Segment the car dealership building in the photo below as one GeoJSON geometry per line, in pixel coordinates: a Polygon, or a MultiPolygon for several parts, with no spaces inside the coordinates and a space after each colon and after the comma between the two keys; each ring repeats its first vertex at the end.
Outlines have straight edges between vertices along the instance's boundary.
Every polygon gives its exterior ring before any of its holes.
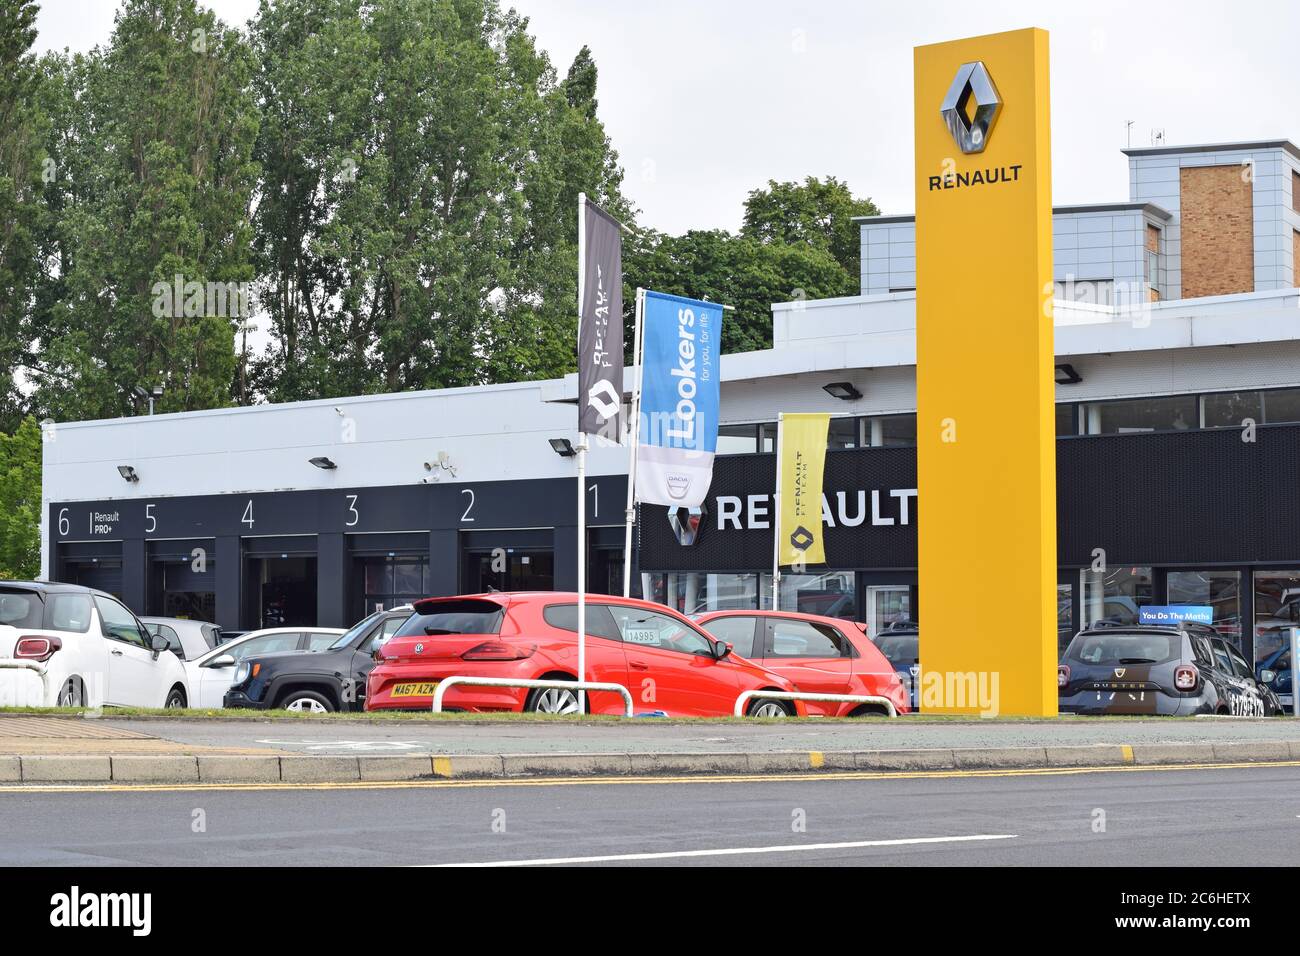
{"type": "MultiPolygon", "coordinates": [[[[1209,604],[1219,628],[1260,659],[1277,644],[1270,626],[1297,620],[1300,593],[1300,149],[1288,141],[1128,149],[1129,200],[1054,210],[1055,290],[1045,290],[1044,321],[1055,322],[1060,634],[1097,620],[1133,621],[1144,604],[1209,604]]],[[[233,629],[296,624],[345,625],[370,610],[422,596],[497,589],[575,588],[578,545],[574,459],[556,454],[548,440],[575,436],[576,375],[562,379],[46,426],[44,469],[43,575],[111,590],[139,613],[203,617],[233,629]]],[[[921,619],[915,530],[926,505],[917,490],[915,440],[916,422],[915,223],[909,216],[863,218],[861,296],[773,305],[774,348],[722,357],[722,426],[712,488],[702,514],[668,516],[663,507],[644,507],[638,520],[635,577],[646,595],[688,612],[770,602],[775,422],[781,412],[830,412],[832,418],[825,484],[827,567],[782,576],[782,606],[858,618],[874,632],[896,620],[921,619]]],[[[588,457],[589,583],[594,591],[621,589],[627,450],[599,444],[588,457]]],[[[986,561],[966,572],[986,579],[986,603],[969,614],[1017,615],[1018,569],[999,559],[999,541],[989,540],[986,561]]],[[[967,387],[978,391],[999,369],[971,367],[967,387]]]]}

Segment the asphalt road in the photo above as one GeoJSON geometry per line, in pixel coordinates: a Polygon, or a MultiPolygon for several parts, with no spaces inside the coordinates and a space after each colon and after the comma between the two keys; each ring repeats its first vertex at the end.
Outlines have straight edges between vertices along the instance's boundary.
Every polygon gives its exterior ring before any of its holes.
{"type": "Polygon", "coordinates": [[[1061,718],[1039,721],[929,721],[903,718],[897,720],[824,722],[815,720],[764,723],[637,720],[576,723],[455,721],[165,720],[102,719],[90,722],[202,747],[261,748],[290,752],[328,754],[466,754],[704,752],[755,752],[793,750],[854,750],[1009,747],[1293,740],[1300,736],[1300,725],[1291,720],[1230,718],[1121,720],[1086,718],[1061,718]]]}
{"type": "Polygon", "coordinates": [[[923,775],[899,779],[767,779],[732,782],[695,778],[651,782],[569,783],[554,780],[476,784],[455,783],[375,788],[162,790],[5,792],[0,815],[0,865],[148,865],[335,866],[347,864],[416,865],[557,861],[636,865],[974,865],[1192,866],[1293,864],[1300,849],[1300,768],[1263,766],[1239,769],[923,775]]]}

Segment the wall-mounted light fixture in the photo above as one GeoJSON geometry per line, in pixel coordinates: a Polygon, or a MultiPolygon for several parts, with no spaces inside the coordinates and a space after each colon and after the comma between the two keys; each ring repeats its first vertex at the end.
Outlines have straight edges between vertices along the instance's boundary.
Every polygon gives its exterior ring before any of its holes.
{"type": "Polygon", "coordinates": [[[337,468],[337,464],[329,458],[324,456],[320,456],[309,459],[310,464],[324,470],[333,470],[337,468]]]}
{"type": "Polygon", "coordinates": [[[576,453],[571,440],[567,438],[552,438],[548,440],[554,452],[565,458],[573,457],[576,453]]]}
{"type": "Polygon", "coordinates": [[[1071,364],[1057,364],[1055,367],[1055,383],[1065,385],[1081,383],[1082,378],[1071,364]]]}
{"type": "Polygon", "coordinates": [[[847,401],[852,401],[862,398],[863,394],[850,382],[833,382],[823,386],[824,391],[836,398],[847,401]]]}
{"type": "Polygon", "coordinates": [[[122,478],[129,483],[138,483],[139,477],[132,465],[118,465],[117,469],[122,478]]]}

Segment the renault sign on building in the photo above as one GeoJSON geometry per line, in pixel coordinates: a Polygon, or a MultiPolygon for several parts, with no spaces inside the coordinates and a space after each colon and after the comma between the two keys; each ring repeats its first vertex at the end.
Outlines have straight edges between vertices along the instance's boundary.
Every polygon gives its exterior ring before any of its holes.
{"type": "MultiPolygon", "coordinates": [[[[927,600],[921,654],[927,673],[996,675],[1002,714],[1055,715],[1056,603],[1053,341],[1049,305],[1053,288],[1047,33],[1025,30],[922,47],[915,50],[917,397],[918,491],[925,504],[918,523],[918,583],[927,600]],[[995,552],[1018,568],[1015,617],[971,614],[985,603],[987,583],[976,572],[995,552]]],[[[945,699],[935,712],[978,712],[978,701],[945,699]]]]}

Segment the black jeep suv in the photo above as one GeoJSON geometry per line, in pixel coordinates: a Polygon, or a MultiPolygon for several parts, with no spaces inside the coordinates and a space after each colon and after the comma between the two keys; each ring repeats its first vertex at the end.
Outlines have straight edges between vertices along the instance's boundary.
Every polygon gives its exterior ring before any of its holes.
{"type": "Polygon", "coordinates": [[[286,651],[245,658],[237,666],[231,688],[224,696],[224,707],[231,708],[282,709],[323,713],[341,710],[363,710],[367,676],[374,663],[374,650],[393,635],[412,614],[412,607],[406,605],[395,609],[374,612],[353,627],[323,651],[286,651]]]}

